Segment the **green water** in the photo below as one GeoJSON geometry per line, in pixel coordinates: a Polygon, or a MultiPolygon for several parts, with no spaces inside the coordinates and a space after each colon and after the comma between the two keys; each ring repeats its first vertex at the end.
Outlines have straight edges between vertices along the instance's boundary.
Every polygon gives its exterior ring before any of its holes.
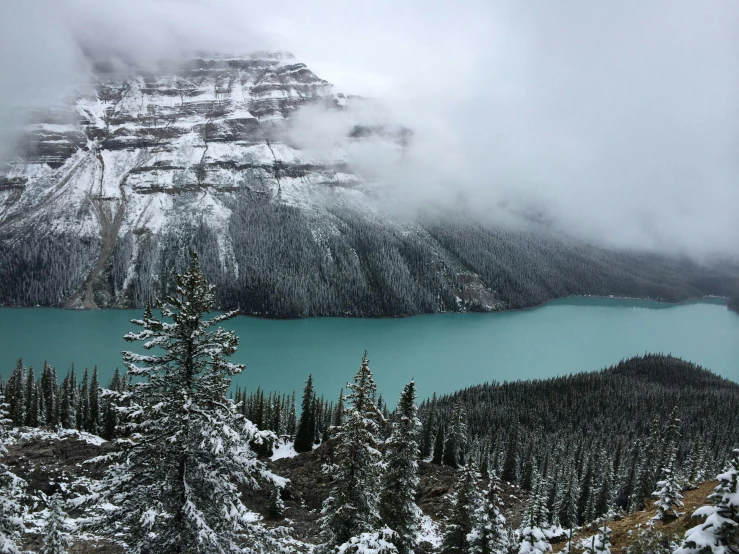
{"type": "MultiPolygon", "coordinates": [[[[278,321],[239,317],[228,325],[241,337],[241,345],[233,360],[246,364],[248,369],[235,380],[243,386],[288,392],[301,389],[308,374],[312,373],[319,391],[333,398],[358,369],[362,353],[367,348],[379,390],[394,399],[405,382],[415,376],[422,398],[434,391],[444,393],[481,382],[540,378],[598,369],[628,357],[646,352],[671,353],[700,364],[734,381],[739,381],[739,315],[728,310],[721,300],[672,305],[654,302],[588,298],[558,300],[541,307],[523,311],[486,314],[439,314],[397,319],[353,319],[331,318],[278,321]]],[[[0,373],[6,379],[19,356],[38,369],[46,359],[60,371],[65,371],[73,361],[78,369],[98,365],[104,384],[117,366],[122,368],[120,351],[131,347],[120,337],[135,327],[128,322],[142,312],[130,310],[71,311],[46,308],[0,308],[0,373]]]]}

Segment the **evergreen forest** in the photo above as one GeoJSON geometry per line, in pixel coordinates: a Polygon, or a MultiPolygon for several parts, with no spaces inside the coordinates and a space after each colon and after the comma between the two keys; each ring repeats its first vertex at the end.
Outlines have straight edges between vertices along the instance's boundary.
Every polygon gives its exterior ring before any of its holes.
{"type": "Polygon", "coordinates": [[[168,293],[146,307],[125,340],[143,344],[146,354],[122,353],[127,372],[115,374],[110,383],[99,383],[97,369],[59,373],[48,363],[37,373],[20,360],[1,387],[0,552],[36,551],[61,554],[84,539],[113,552],[155,553],[288,552],[387,554],[416,552],[522,554],[554,552],[612,552],[612,526],[636,513],[655,512],[646,527],[635,529],[629,552],[663,554],[733,553],[739,548],[739,449],[739,385],[670,355],[646,354],[599,371],[540,380],[485,384],[418,401],[414,380],[406,384],[396,402],[388,402],[377,389],[366,351],[354,376],[332,400],[318,395],[309,375],[301,394],[231,389],[231,378],[245,368],[228,360],[238,347],[239,337],[219,325],[239,312],[215,313],[216,289],[208,282],[198,256],[193,254],[187,269],[177,275],[168,293]],[[50,494],[33,490],[20,458],[31,437],[43,436],[52,441],[68,436],[105,439],[105,452],[84,462],[93,472],[79,468],[50,494]],[[312,536],[295,532],[300,523],[286,506],[291,484],[274,463],[276,452],[285,452],[298,466],[314,464],[317,455],[325,490],[312,536]],[[665,535],[660,529],[684,516],[684,495],[709,483],[713,489],[684,535],[665,535]],[[427,475],[448,475],[453,482],[433,518],[418,506],[420,490],[427,475]]]}
{"type": "Polygon", "coordinates": [[[684,258],[605,248],[539,226],[519,231],[487,226],[462,218],[437,216],[397,222],[379,221],[350,206],[328,206],[319,214],[274,202],[246,190],[228,194],[224,199],[231,211],[227,240],[205,222],[183,222],[156,233],[127,233],[117,238],[110,257],[100,261],[100,238],[70,234],[48,234],[42,223],[21,236],[0,234],[0,306],[71,306],[97,263],[103,267],[90,284],[97,307],[142,307],[169,293],[176,274],[185,271],[189,263],[187,252],[198,252],[205,276],[216,286],[215,305],[222,310],[240,308],[243,313],[275,318],[326,316],[377,317],[453,311],[482,311],[531,307],[562,296],[587,295],[653,299],[673,302],[710,295],[733,297],[739,294],[739,268],[727,263],[703,265],[684,258]]]}

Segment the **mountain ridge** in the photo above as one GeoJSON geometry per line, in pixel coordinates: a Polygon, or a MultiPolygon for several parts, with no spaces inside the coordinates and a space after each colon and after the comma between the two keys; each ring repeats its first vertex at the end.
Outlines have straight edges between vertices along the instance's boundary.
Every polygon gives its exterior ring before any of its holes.
{"type": "Polygon", "coordinates": [[[200,56],[158,72],[118,68],[98,62],[95,85],[78,96],[68,108],[37,110],[23,132],[18,156],[0,165],[0,305],[41,305],[73,308],[140,307],[166,291],[172,274],[185,268],[189,249],[199,252],[208,278],[217,285],[221,308],[241,307],[247,314],[274,317],[337,315],[367,317],[455,311],[485,311],[533,306],[549,299],[572,295],[627,296],[675,301],[707,295],[734,296],[739,290],[739,266],[714,263],[705,266],[685,259],[603,248],[560,235],[540,223],[518,230],[456,216],[388,215],[371,178],[352,166],[352,150],[372,142],[400,157],[413,140],[412,130],[367,116],[366,100],[344,95],[285,53],[260,53],[249,56],[200,56]],[[302,107],[317,108],[322,118],[341,113],[343,139],[320,153],[302,147],[295,133],[302,107]]]}

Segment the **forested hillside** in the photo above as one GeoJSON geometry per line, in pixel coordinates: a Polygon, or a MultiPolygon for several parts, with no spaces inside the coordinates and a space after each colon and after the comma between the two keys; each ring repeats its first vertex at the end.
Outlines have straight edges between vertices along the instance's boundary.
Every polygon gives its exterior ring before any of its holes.
{"type": "MultiPolygon", "coordinates": [[[[693,262],[648,254],[614,251],[556,236],[547,230],[513,231],[453,220],[397,223],[378,221],[359,210],[339,207],[316,214],[241,192],[224,199],[232,213],[228,226],[234,258],[223,258],[217,231],[206,223],[180,224],[156,233],[125,233],[114,247],[91,290],[97,306],[140,307],[167,292],[174,274],[187,268],[187,251],[199,252],[205,274],[217,287],[217,304],[221,309],[241,308],[245,313],[274,317],[406,315],[444,311],[512,309],[536,305],[550,299],[572,295],[608,295],[658,299],[672,302],[708,295],[730,296],[739,289],[739,269],[731,266],[704,267],[693,262]],[[315,228],[331,229],[321,235],[315,228]]],[[[31,230],[26,235],[0,235],[0,305],[34,305],[65,306],[82,284],[99,255],[100,243],[94,238],[51,235],[31,230]]]]}
{"type": "MultiPolygon", "coordinates": [[[[682,461],[689,453],[692,440],[699,439],[710,449],[739,442],[739,384],[718,376],[699,366],[670,356],[649,354],[624,361],[615,366],[593,373],[584,373],[541,380],[477,385],[436,400],[435,417],[440,421],[451,421],[456,405],[463,407],[467,414],[470,437],[479,440],[490,440],[495,444],[506,444],[509,430],[516,426],[519,441],[535,440],[539,448],[553,452],[570,441],[583,442],[587,447],[595,447],[598,443],[631,445],[648,437],[655,417],[660,427],[666,425],[670,409],[676,407],[681,421],[681,437],[678,443],[678,460],[682,461]],[[717,428],[714,421],[720,421],[725,424],[717,428]]],[[[428,411],[430,407],[428,400],[421,405],[422,411],[428,411]]]]}
{"type": "Polygon", "coordinates": [[[504,211],[476,220],[463,210],[424,210],[392,197],[369,176],[352,165],[351,151],[380,147],[401,161],[413,143],[413,131],[400,123],[376,122],[366,99],[346,97],[285,52],[259,52],[246,56],[199,55],[156,73],[136,67],[122,73],[105,63],[94,63],[94,83],[66,106],[35,111],[29,123],[20,130],[17,156],[0,163],[0,306],[142,307],[170,289],[175,273],[186,270],[189,251],[198,251],[205,274],[217,287],[216,305],[222,309],[241,308],[245,313],[273,317],[409,315],[442,311],[516,309],[566,295],[611,295],[676,301],[707,295],[739,295],[739,266],[723,263],[703,265],[678,257],[625,251],[586,243],[539,219],[504,211]],[[324,119],[350,122],[326,151],[318,155],[293,133],[304,108],[324,119]],[[516,220],[515,228],[503,225],[502,221],[516,220]]]}
{"type": "Polygon", "coordinates": [[[395,407],[381,399],[365,352],[358,371],[334,403],[317,396],[309,375],[298,409],[296,396],[256,391],[228,392],[232,377],[245,368],[227,361],[239,344],[237,335],[218,326],[238,312],[207,316],[215,307],[215,294],[194,253],[187,271],[176,276],[172,294],[147,308],[125,340],[142,343],[149,353],[122,352],[127,375],[115,374],[107,389],[99,385],[96,370],[83,372],[80,382],[72,369],[59,384],[54,368],[46,364],[38,376],[20,360],[7,383],[0,382],[0,544],[14,554],[18,544],[43,546],[43,553],[60,554],[71,539],[78,548],[100,548],[113,552],[273,552],[407,554],[416,552],[514,554],[545,554],[554,542],[567,542],[566,552],[610,553],[611,531],[607,522],[655,506],[651,526],[632,541],[652,545],[630,554],[696,554],[732,552],[719,549],[735,540],[734,527],[739,524],[739,450],[730,451],[739,441],[739,385],[690,363],[665,355],[644,355],[597,372],[543,380],[481,385],[417,404],[415,380],[406,384],[395,407]],[[715,518],[688,531],[678,551],[678,537],[657,535],[656,524],[665,525],[682,516],[683,493],[716,476],[719,483],[701,513],[715,518]],[[71,453],[63,442],[76,439],[81,452],[71,453]],[[730,523],[715,526],[716,516],[730,523]]]}
{"type": "MultiPolygon", "coordinates": [[[[696,365],[665,355],[644,355],[597,372],[540,380],[478,386],[421,402],[414,439],[403,439],[417,454],[403,453],[403,458],[418,459],[420,480],[415,485],[421,493],[416,499],[425,509],[424,548],[430,548],[448,532],[455,491],[462,486],[486,488],[490,475],[500,476],[507,495],[501,505],[509,521],[502,528],[512,546],[522,539],[517,528],[525,526],[528,498],[544,513],[538,523],[552,541],[565,541],[563,529],[570,525],[578,529],[577,542],[589,539],[594,529],[586,525],[608,512],[625,514],[651,507],[651,493],[658,490],[666,466],[673,469],[677,489],[688,489],[719,472],[730,455],[730,445],[739,443],[739,386],[696,365]],[[472,466],[483,475],[479,484],[465,481],[465,473],[472,466]]],[[[296,482],[285,487],[282,509],[298,533],[310,543],[320,539],[321,520],[314,514],[328,496],[335,478],[321,474],[320,464],[339,463],[344,456],[336,450],[353,401],[345,389],[336,403],[317,396],[309,378],[300,400],[291,395],[236,390],[234,401],[237,411],[273,438],[251,446],[263,458],[278,452],[316,452],[305,459],[302,454],[285,464],[281,459],[275,467],[296,482]]],[[[79,382],[71,370],[57,387],[50,386],[56,377],[53,367],[46,366],[37,380],[32,370],[19,365],[3,388],[15,425],[67,429],[63,432],[89,431],[115,441],[127,425],[114,408],[115,398],[125,397],[131,383],[117,374],[107,389],[98,389],[96,373],[85,372],[79,382]]],[[[403,418],[400,406],[394,409],[379,396],[368,410],[378,418],[373,431],[379,450],[387,453],[394,431],[403,418]]],[[[267,493],[250,496],[249,506],[272,521],[274,508],[267,493]]],[[[624,523],[615,524],[618,544],[632,544],[638,535],[625,535],[624,523]]],[[[674,544],[675,534],[661,535],[656,531],[639,539],[674,544]]],[[[21,474],[37,482],[40,477],[33,465],[21,474]]],[[[659,552],[673,552],[667,546],[659,552]]]]}
{"type": "MultiPolygon", "coordinates": [[[[532,476],[537,470],[552,477],[551,488],[567,487],[569,468],[576,468],[580,496],[578,508],[578,521],[588,520],[599,511],[588,513],[597,496],[594,491],[581,492],[591,487],[611,487],[609,495],[616,507],[626,510],[641,507],[654,488],[666,463],[666,449],[674,448],[674,463],[689,482],[718,470],[730,452],[727,445],[739,444],[739,385],[683,360],[663,355],[646,355],[625,361],[602,371],[543,380],[480,385],[421,404],[421,412],[427,415],[423,441],[428,453],[434,452],[433,446],[458,441],[455,422],[462,420],[466,423],[465,440],[457,445],[459,460],[464,459],[466,448],[481,460],[488,459],[505,480],[516,482],[528,490],[532,485],[532,476]],[[706,468],[704,460],[713,460],[706,468]]],[[[551,500],[563,492],[551,490],[551,500]]]]}

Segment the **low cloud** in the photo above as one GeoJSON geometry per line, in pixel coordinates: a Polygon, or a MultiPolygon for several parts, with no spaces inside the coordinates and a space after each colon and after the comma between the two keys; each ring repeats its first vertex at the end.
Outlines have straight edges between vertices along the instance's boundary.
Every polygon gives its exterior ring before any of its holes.
{"type": "Polygon", "coordinates": [[[698,3],[689,0],[607,3],[578,0],[520,2],[463,0],[456,3],[382,0],[361,4],[328,0],[319,4],[287,0],[276,5],[247,1],[146,0],[115,3],[86,1],[8,2],[0,27],[0,94],[0,125],[8,129],[20,103],[42,105],[58,101],[89,78],[89,54],[152,67],[195,50],[246,52],[262,48],[288,50],[342,92],[373,98],[343,114],[308,108],[298,114],[289,138],[316,156],[326,155],[357,121],[379,125],[403,125],[413,130],[413,140],[402,150],[376,139],[344,143],[350,161],[392,196],[415,208],[433,204],[461,206],[486,220],[497,220],[507,211],[534,213],[578,236],[620,246],[703,255],[739,253],[739,5],[732,0],[698,3]]]}

